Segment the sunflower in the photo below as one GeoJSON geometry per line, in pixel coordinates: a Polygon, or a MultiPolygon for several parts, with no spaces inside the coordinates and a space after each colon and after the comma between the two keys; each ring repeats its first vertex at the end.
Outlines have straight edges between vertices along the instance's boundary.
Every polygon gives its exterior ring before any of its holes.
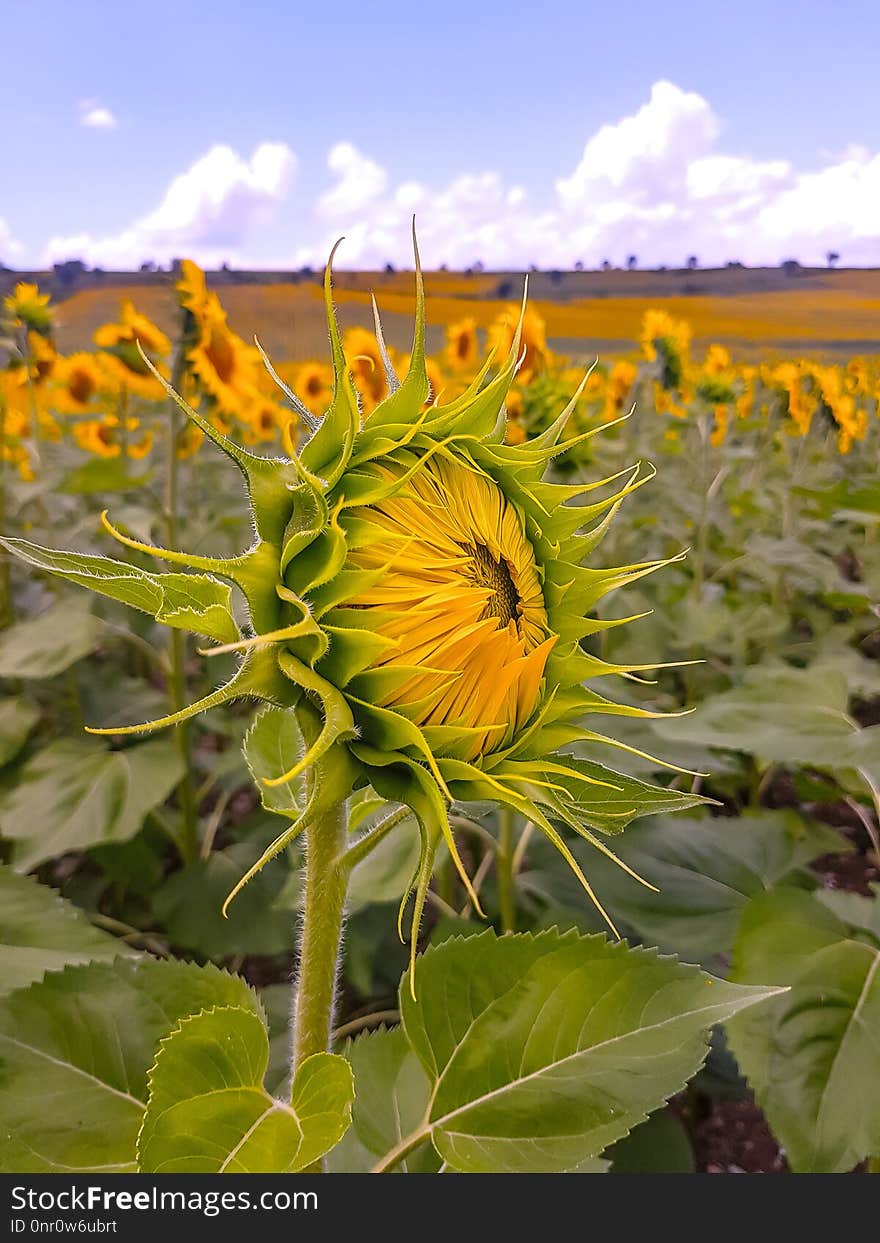
{"type": "Polygon", "coordinates": [[[104,324],[95,331],[93,339],[100,352],[100,364],[108,378],[120,387],[149,399],[156,399],[161,396],[161,388],[151,370],[150,364],[169,354],[172,347],[168,337],[148,318],[137,311],[131,300],[126,298],[121,301],[119,322],[104,324]],[[144,355],[151,361],[146,361],[144,355]]]}
{"type": "Polygon", "coordinates": [[[40,385],[53,376],[58,356],[51,339],[42,335],[34,330],[30,330],[27,335],[27,360],[30,372],[35,384],[40,385]]]}
{"type": "Polygon", "coordinates": [[[226,314],[216,294],[210,293],[196,315],[196,339],[187,356],[195,383],[216,405],[222,413],[240,417],[247,421],[246,406],[253,401],[258,381],[258,353],[229,328],[226,314]]]}
{"type": "Polygon", "coordinates": [[[199,266],[189,259],[184,259],[181,263],[181,276],[175,285],[181,306],[193,314],[198,320],[208,300],[208,294],[205,274],[199,266]]]}
{"type": "Polygon", "coordinates": [[[119,456],[121,452],[120,445],[116,436],[117,420],[110,418],[79,421],[73,425],[73,437],[78,446],[86,452],[101,458],[114,458],[119,456]]]}
{"type": "MultiPolygon", "coordinates": [[[[613,770],[575,757],[569,749],[576,741],[615,743],[596,728],[597,715],[653,716],[649,711],[606,699],[593,686],[598,677],[632,673],[645,666],[609,665],[582,648],[582,639],[620,623],[590,616],[603,595],[666,564],[653,560],[611,569],[593,564],[594,552],[624,498],[651,478],[637,466],[607,479],[565,486],[543,478],[553,458],[599,430],[559,443],[584,384],[549,428],[522,444],[506,444],[505,405],[522,351],[523,308],[506,356],[484,364],[464,393],[452,400],[427,405],[424,298],[417,258],[417,315],[409,369],[401,380],[379,345],[388,394],[363,420],[333,309],[329,265],[324,287],[334,372],[334,395],[324,419],[302,447],[278,458],[259,457],[221,436],[204,416],[176,398],[195,424],[236,463],[245,477],[256,536],[251,547],[236,558],[216,558],[145,545],[104,522],[123,545],[198,572],[236,586],[247,604],[250,628],[242,635],[217,583],[203,617],[194,606],[169,621],[217,639],[217,652],[239,651],[241,662],[230,681],[185,710],[141,725],[97,731],[117,734],[162,728],[236,697],[256,698],[296,713],[305,743],[289,769],[265,780],[279,800],[306,769],[312,774],[300,804],[290,794],[289,825],[240,881],[227,901],[299,832],[318,833],[327,816],[353,792],[370,786],[381,798],[410,808],[419,824],[422,851],[413,882],[412,955],[438,844],[444,841],[475,907],[480,906],[449,825],[448,806],[493,801],[527,817],[563,855],[587,893],[599,903],[563,836],[565,827],[615,859],[603,836],[619,832],[638,811],[613,770]]],[[[88,558],[89,575],[78,574],[76,554],[66,556],[64,571],[35,545],[8,539],[5,546],[36,565],[72,573],[103,591],[119,577],[118,563],[88,558]]]]}
{"type": "Polygon", "coordinates": [[[685,321],[675,319],[663,310],[650,309],[644,315],[640,339],[645,358],[651,362],[657,362],[659,366],[659,380],[664,389],[670,390],[678,388],[681,384],[688,359],[692,333],[690,325],[685,321]]]}
{"type": "Polygon", "coordinates": [[[387,394],[388,390],[381,349],[376,335],[368,330],[360,327],[355,327],[345,333],[343,344],[344,353],[349,365],[354,384],[361,397],[364,413],[368,414],[387,394]]]}
{"type": "Polygon", "coordinates": [[[546,341],[546,323],[540,314],[531,306],[526,307],[525,315],[521,317],[519,308],[514,305],[509,305],[503,309],[487,331],[489,348],[495,351],[496,357],[503,358],[507,356],[516,338],[523,357],[518,372],[518,380],[525,385],[546,369],[551,362],[552,356],[546,341]]]}
{"type": "Polygon", "coordinates": [[[142,350],[152,358],[165,356],[170,352],[171,344],[167,336],[148,318],[137,311],[131,299],[126,298],[121,301],[119,322],[106,324],[98,328],[94,334],[94,341],[100,350],[112,351],[122,347],[136,347],[138,343],[142,350]]]}
{"type": "Polygon", "coordinates": [[[329,404],[333,387],[333,370],[328,365],[315,362],[307,362],[300,367],[296,373],[293,389],[310,411],[316,414],[322,414],[329,404]]]}
{"type": "Polygon", "coordinates": [[[612,421],[620,415],[636,381],[638,370],[635,364],[627,360],[619,360],[612,367],[608,376],[605,392],[605,401],[601,417],[606,421],[612,421]]]}
{"type": "Polygon", "coordinates": [[[477,325],[473,318],[469,317],[451,324],[446,329],[446,356],[449,366],[456,371],[473,367],[478,357],[477,325]]]}
{"type": "Polygon", "coordinates": [[[4,298],[4,309],[15,327],[20,327],[45,337],[50,335],[53,327],[53,311],[50,305],[50,294],[41,293],[37,284],[26,282],[18,282],[14,288],[13,293],[4,298]]]}
{"type": "Polygon", "coordinates": [[[67,414],[81,414],[89,411],[107,383],[107,376],[93,355],[82,351],[59,359],[54,375],[53,400],[57,410],[67,414]]]}

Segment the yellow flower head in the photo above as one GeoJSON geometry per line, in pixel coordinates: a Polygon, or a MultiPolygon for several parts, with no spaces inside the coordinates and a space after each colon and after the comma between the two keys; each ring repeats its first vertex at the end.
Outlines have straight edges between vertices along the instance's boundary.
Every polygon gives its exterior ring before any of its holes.
{"type": "Polygon", "coordinates": [[[225,313],[216,295],[210,292],[197,320],[197,340],[187,355],[196,384],[225,413],[247,419],[247,408],[255,399],[258,380],[258,353],[229,328],[225,313]]]}
{"type": "Polygon", "coordinates": [[[469,369],[473,367],[478,357],[478,345],[476,321],[470,317],[448,325],[446,332],[446,356],[450,367],[454,370],[469,369]]]}
{"type": "Polygon", "coordinates": [[[365,328],[355,327],[345,333],[343,341],[345,356],[348,362],[355,386],[362,399],[362,407],[365,413],[371,411],[387,394],[387,384],[380,347],[376,336],[365,328]]]}
{"type": "Polygon", "coordinates": [[[608,376],[605,394],[605,403],[603,411],[603,420],[611,421],[620,415],[629,397],[638,374],[638,370],[635,364],[627,360],[620,360],[613,365],[608,376]]]}
{"type": "Polygon", "coordinates": [[[307,362],[300,367],[296,373],[293,388],[308,410],[315,414],[323,414],[332,396],[333,382],[333,370],[328,365],[316,362],[307,362]]]}
{"type": "Polygon", "coordinates": [[[660,383],[667,389],[677,388],[681,383],[687,362],[691,340],[691,327],[686,321],[676,320],[665,311],[658,309],[649,309],[644,315],[640,340],[645,358],[651,362],[658,362],[660,367],[660,383]]]}
{"type": "Polygon", "coordinates": [[[32,330],[27,333],[28,349],[28,364],[32,378],[37,385],[41,384],[52,376],[58,357],[51,340],[32,330]]]}
{"type": "MultiPolygon", "coordinates": [[[[275,809],[292,821],[229,896],[306,826],[320,823],[328,806],[369,785],[381,798],[410,807],[421,829],[421,858],[411,886],[415,894],[412,952],[439,842],[444,841],[477,910],[478,902],[447,818],[450,804],[492,800],[527,816],[564,856],[589,895],[592,890],[562,835],[566,827],[614,859],[603,837],[620,831],[650,796],[652,812],[674,797],[677,807],[701,800],[649,787],[568,751],[579,740],[612,742],[595,728],[600,715],[651,716],[645,710],[610,701],[594,688],[595,679],[644,667],[607,664],[582,648],[582,639],[616,624],[591,615],[603,595],[666,564],[656,561],[609,568],[595,562],[595,550],[623,498],[652,477],[637,467],[602,481],[564,486],[543,478],[552,459],[598,430],[561,442],[584,385],[546,431],[517,445],[505,443],[508,421],[505,407],[522,351],[523,309],[505,356],[487,362],[460,396],[428,405],[423,288],[417,259],[417,313],[410,367],[401,380],[376,333],[387,396],[363,418],[335,317],[329,265],[324,286],[335,382],[329,409],[304,446],[276,459],[258,456],[222,437],[205,417],[177,398],[194,423],[237,464],[246,481],[256,535],[250,548],[235,558],[212,557],[149,547],[104,522],[120,543],[192,570],[185,607],[151,604],[169,624],[201,632],[241,658],[231,681],[183,711],[144,725],[108,729],[114,734],[160,728],[239,696],[254,697],[296,714],[304,742],[286,770],[264,779],[275,809]],[[231,587],[240,591],[250,622],[242,635],[229,601],[231,587]],[[313,775],[306,790],[297,784],[307,768],[313,775]]],[[[6,547],[40,567],[77,576],[77,554],[56,555],[24,541],[6,540],[6,547]]],[[[87,581],[99,591],[118,592],[119,575],[138,571],[89,556],[87,581]]],[[[151,589],[181,599],[180,574],[151,573],[151,589]]],[[[146,608],[145,591],[132,601],[146,608]]]]}
{"type": "Polygon", "coordinates": [[[107,377],[95,357],[88,353],[80,352],[59,359],[54,375],[53,400],[56,407],[61,413],[78,414],[88,412],[106,385],[107,377]]]}
{"type": "Polygon", "coordinates": [[[53,311],[50,305],[50,295],[41,293],[36,283],[20,282],[15,287],[12,294],[8,295],[4,300],[5,311],[16,327],[22,327],[43,336],[48,336],[51,332],[53,324],[53,311]]]}
{"type": "Polygon", "coordinates": [[[184,259],[181,264],[181,277],[175,286],[181,305],[199,319],[208,299],[208,294],[205,275],[201,268],[191,260],[184,259]]]}
{"type": "Polygon", "coordinates": [[[171,346],[169,339],[149,318],[139,313],[129,298],[121,301],[119,322],[104,324],[95,331],[93,339],[100,352],[100,364],[108,379],[117,387],[123,387],[148,399],[155,399],[161,396],[161,389],[150,369],[150,365],[170,352],[171,346]],[[145,361],[144,354],[151,362],[145,361]]]}
{"type": "Polygon", "coordinates": [[[504,308],[488,330],[488,344],[499,360],[508,356],[514,339],[518,339],[521,352],[524,356],[518,372],[519,381],[525,384],[545,370],[551,362],[552,356],[546,341],[546,322],[534,307],[528,306],[520,326],[520,309],[513,304],[504,308]]]}

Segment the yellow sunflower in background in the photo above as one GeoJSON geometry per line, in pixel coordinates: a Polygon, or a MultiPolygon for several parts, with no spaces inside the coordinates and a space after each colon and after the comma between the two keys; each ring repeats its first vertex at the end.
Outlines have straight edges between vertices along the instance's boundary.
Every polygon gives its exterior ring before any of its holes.
{"type": "Polygon", "coordinates": [[[355,386],[361,398],[363,413],[368,413],[387,395],[388,391],[384,365],[379,344],[375,334],[361,327],[354,327],[344,334],[343,347],[355,386]]]}
{"type": "Polygon", "coordinates": [[[103,390],[107,388],[108,377],[93,354],[79,352],[72,355],[59,358],[53,377],[52,401],[59,412],[67,414],[83,414],[90,411],[103,390]]]}
{"type": "Polygon", "coordinates": [[[170,354],[171,344],[164,332],[148,318],[137,311],[131,299],[122,299],[119,322],[104,324],[96,330],[93,339],[101,354],[101,365],[107,375],[120,387],[149,399],[160,400],[164,393],[140,353],[141,348],[154,362],[170,354]]]}
{"type": "Polygon", "coordinates": [[[41,293],[37,284],[28,282],[18,282],[12,293],[4,298],[4,308],[14,326],[30,330],[42,336],[48,336],[51,332],[53,324],[53,310],[50,305],[50,294],[41,293]]]}
{"type": "Polygon", "coordinates": [[[329,404],[333,389],[333,370],[329,365],[316,362],[307,362],[297,369],[292,387],[294,391],[308,409],[315,414],[323,414],[329,404]]]}
{"type": "Polygon", "coordinates": [[[126,418],[124,423],[115,415],[108,415],[100,419],[83,420],[73,424],[73,438],[81,449],[97,457],[113,459],[123,455],[131,459],[141,459],[151,451],[153,443],[153,432],[140,430],[140,421],[132,417],[126,418]]]}
{"type": "Polygon", "coordinates": [[[638,368],[633,362],[626,360],[619,360],[612,367],[608,375],[605,390],[605,399],[602,414],[603,421],[609,422],[620,416],[629,398],[638,373],[638,368]]]}
{"type": "Polygon", "coordinates": [[[36,384],[41,384],[52,376],[58,357],[56,350],[51,340],[32,329],[27,335],[27,360],[31,376],[36,384]]]}
{"type": "Polygon", "coordinates": [[[259,353],[229,328],[226,314],[216,294],[209,292],[199,309],[194,313],[196,324],[196,340],[186,356],[196,385],[217,407],[222,414],[247,419],[247,405],[253,401],[258,382],[259,353]]]}
{"type": "Polygon", "coordinates": [[[446,332],[446,348],[445,353],[448,364],[453,370],[470,369],[477,362],[479,346],[476,321],[470,316],[448,326],[446,332]]]}
{"type": "MultiPolygon", "coordinates": [[[[529,305],[522,320],[520,347],[523,358],[517,374],[518,383],[527,384],[536,376],[546,370],[552,360],[552,354],[547,345],[545,321],[533,306],[529,305]]],[[[515,338],[520,318],[520,308],[512,304],[504,308],[488,329],[488,345],[498,359],[506,357],[515,338]]]]}
{"type": "Polygon", "coordinates": [[[682,382],[689,355],[692,333],[690,324],[683,320],[676,320],[665,311],[654,308],[647,310],[643,318],[640,341],[645,358],[650,362],[658,362],[660,370],[659,380],[664,389],[670,390],[679,388],[682,382]]]}
{"type": "Polygon", "coordinates": [[[208,299],[208,293],[205,274],[201,268],[191,260],[185,258],[181,263],[181,275],[175,286],[181,306],[198,318],[208,299]]]}

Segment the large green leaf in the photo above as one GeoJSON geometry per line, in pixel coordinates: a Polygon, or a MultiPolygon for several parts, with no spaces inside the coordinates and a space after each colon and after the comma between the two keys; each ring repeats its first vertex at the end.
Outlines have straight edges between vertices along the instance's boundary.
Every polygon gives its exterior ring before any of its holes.
{"type": "Polygon", "coordinates": [[[269,1041],[263,1018],[252,1009],[229,1006],[210,1009],[183,1020],[161,1044],[149,1079],[149,1099],[138,1144],[139,1169],[149,1173],[292,1173],[311,1165],[338,1142],[350,1123],[354,1076],[344,1057],[320,1052],[303,1062],[295,1075],[290,1103],[271,1097],[262,1086],[269,1059],[269,1041]]]}
{"type": "Polygon", "coordinates": [[[150,573],[136,566],[101,556],[47,549],[25,540],[0,537],[0,544],[31,565],[150,614],[166,625],[194,632],[224,642],[235,642],[240,636],[232,615],[230,587],[209,575],[178,573],[150,573]]]}
{"type": "Polygon", "coordinates": [[[13,863],[17,871],[28,871],[44,861],[62,853],[104,843],[127,840],[138,831],[148,811],[162,803],[182,777],[181,758],[171,739],[154,740],[114,752],[92,740],[57,740],[28,760],[20,771],[16,785],[0,794],[0,833],[14,842],[13,863]]]}
{"type": "Polygon", "coordinates": [[[662,722],[662,735],[668,742],[685,741],[745,752],[768,762],[808,764],[825,770],[880,766],[880,726],[860,730],[848,713],[848,689],[846,675],[831,666],[805,670],[776,665],[748,670],[741,685],[704,703],[692,715],[662,722]]]}
{"type": "Polygon", "coordinates": [[[0,700],[0,766],[5,765],[15,757],[23,746],[30,732],[40,717],[39,711],[22,699],[9,698],[0,700]]]}
{"type": "Polygon", "coordinates": [[[535,935],[454,939],[426,952],[416,966],[416,1001],[406,978],[401,988],[401,1008],[406,1034],[433,1083],[427,1121],[420,1131],[451,1166],[464,1172],[566,1171],[601,1153],[685,1084],[704,1060],[708,1028],[743,1008],[773,995],[774,990],[730,984],[647,950],[633,950],[599,936],[559,935],[555,930],[535,935]]]}
{"type": "Polygon", "coordinates": [[[61,970],[65,965],[108,959],[131,952],[124,943],[95,928],[77,907],[63,899],[51,889],[0,864],[0,994],[5,994],[40,979],[45,972],[61,970]]]}
{"type": "Polygon", "coordinates": [[[102,634],[102,623],[81,604],[67,600],[52,607],[35,618],[20,622],[8,629],[0,638],[0,678],[45,679],[63,672],[97,646],[102,634]]]}
{"type": "MultiPolygon", "coordinates": [[[[614,918],[634,930],[643,941],[691,961],[707,962],[711,956],[730,952],[741,912],[751,897],[789,877],[797,883],[806,884],[805,866],[820,854],[849,848],[839,833],[790,813],[766,812],[738,818],[684,817],[655,819],[632,825],[615,845],[615,853],[645,880],[656,886],[657,893],[640,884],[609,860],[576,843],[574,849],[599,897],[614,918]]],[[[522,887],[549,902],[563,902],[567,896],[577,909],[581,896],[556,863],[555,854],[536,842],[529,856],[538,866],[521,874],[522,887]]]]}
{"type": "MultiPolygon", "coordinates": [[[[425,1115],[432,1085],[419,1060],[409,1045],[401,1027],[393,1030],[379,1030],[361,1036],[346,1047],[345,1052],[354,1073],[355,1095],[351,1128],[327,1160],[332,1172],[367,1173],[379,1159],[415,1129],[425,1115]]],[[[432,1146],[426,1144],[409,1154],[396,1169],[402,1173],[436,1173],[441,1161],[432,1146]]]]}
{"type": "Polygon", "coordinates": [[[783,889],[755,898],[744,913],[735,949],[734,974],[739,981],[762,981],[790,986],[790,991],[767,1006],[731,1020],[727,1029],[734,1052],[795,1171],[844,1172],[880,1149],[880,942],[863,929],[853,931],[814,895],[783,889]]]}
{"type": "Polygon", "coordinates": [[[214,968],[169,961],[119,959],[112,964],[92,963],[50,974],[40,982],[14,992],[5,1000],[0,1022],[0,1170],[19,1173],[133,1170],[136,1158],[136,1142],[147,1097],[147,1075],[160,1040],[186,1015],[220,1004],[253,1009],[257,1003],[244,981],[214,968]]]}

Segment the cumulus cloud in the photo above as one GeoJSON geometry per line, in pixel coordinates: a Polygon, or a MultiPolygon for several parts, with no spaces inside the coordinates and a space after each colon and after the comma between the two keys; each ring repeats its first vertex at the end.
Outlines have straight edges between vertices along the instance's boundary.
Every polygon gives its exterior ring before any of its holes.
{"type": "MultiPolygon", "coordinates": [[[[573,170],[557,179],[551,201],[534,203],[521,185],[507,185],[497,173],[487,171],[460,176],[438,189],[415,183],[395,184],[370,158],[345,143],[333,150],[347,154],[330,162],[337,181],[319,200],[318,221],[327,214],[323,205],[331,203],[345,216],[346,243],[339,262],[351,267],[408,262],[407,219],[416,210],[424,259],[428,265],[468,266],[479,260],[491,267],[568,266],[579,260],[593,267],[607,258],[620,264],[632,252],[645,264],[681,265],[691,253],[708,265],[734,260],[772,265],[794,255],[806,263],[823,263],[827,249],[836,249],[851,263],[880,263],[880,214],[876,209],[880,187],[880,155],[855,146],[826,157],[819,171],[797,170],[787,159],[759,160],[723,149],[721,121],[705,97],[664,80],[653,84],[648,100],[631,115],[604,125],[588,139],[573,170]],[[368,184],[359,200],[359,171],[369,168],[368,184]]],[[[317,244],[301,248],[297,262],[319,262],[332,241],[329,231],[317,244]]]]}
{"type": "MultiPolygon", "coordinates": [[[[423,258],[427,266],[469,267],[479,260],[491,268],[568,267],[579,261],[594,267],[606,259],[619,264],[634,252],[642,265],[680,265],[693,253],[706,265],[731,261],[773,265],[793,256],[805,263],[823,263],[827,250],[839,251],[845,263],[880,264],[880,154],[853,145],[819,155],[815,168],[799,168],[786,158],[760,159],[724,146],[722,122],[706,98],[663,79],[652,86],[648,98],[632,114],[600,126],[550,188],[540,197],[488,168],[464,172],[439,185],[396,179],[370,154],[350,142],[337,142],[327,155],[328,184],[309,207],[300,204],[296,230],[303,244],[278,264],[322,264],[339,232],[347,236],[338,260],[346,267],[410,264],[409,220],[416,212],[423,258]]],[[[103,266],[129,266],[148,258],[161,262],[187,254],[207,264],[253,262],[251,246],[259,228],[295,208],[284,203],[297,160],[284,143],[261,143],[248,161],[227,146],[216,146],[171,183],[158,207],[113,237],[53,237],[46,258],[78,257],[103,266]]]]}
{"type": "Polygon", "coordinates": [[[115,129],[118,123],[116,118],[110,109],[100,104],[96,99],[79,101],[79,124],[84,127],[105,130],[115,129]]]}
{"type": "Polygon", "coordinates": [[[248,161],[227,145],[216,145],[172,181],[158,207],[116,235],[97,239],[88,233],[51,238],[46,250],[47,262],[77,257],[93,265],[114,268],[130,268],[147,259],[165,264],[175,257],[191,257],[209,266],[240,258],[250,237],[271,218],[287,191],[297,168],[296,156],[286,144],[266,142],[259,144],[248,161]]]}
{"type": "Polygon", "coordinates": [[[347,218],[360,212],[381,197],[387,189],[388,175],[384,169],[349,143],[338,143],[330,150],[327,160],[327,168],[336,175],[335,185],[318,199],[317,208],[320,215],[331,218],[347,218]]]}
{"type": "Polygon", "coordinates": [[[20,252],[22,248],[20,244],[13,235],[12,231],[6,220],[0,216],[0,263],[6,263],[20,252]]]}

